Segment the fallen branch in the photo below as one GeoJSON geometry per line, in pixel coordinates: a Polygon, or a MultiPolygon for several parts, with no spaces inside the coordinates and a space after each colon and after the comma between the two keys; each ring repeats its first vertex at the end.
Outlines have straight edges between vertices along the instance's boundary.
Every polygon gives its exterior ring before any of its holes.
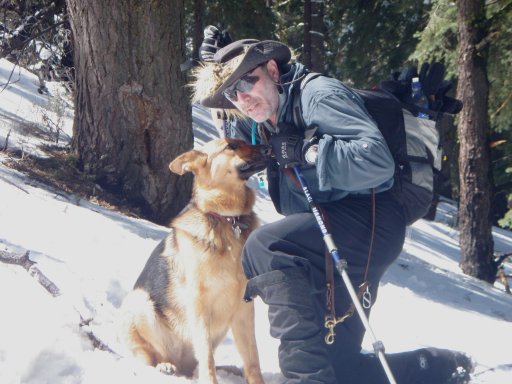
{"type": "Polygon", "coordinates": [[[496,280],[500,281],[504,285],[505,293],[512,294],[508,280],[508,279],[512,277],[511,275],[505,273],[504,265],[508,258],[512,256],[512,252],[507,252],[509,253],[504,253],[500,255],[495,254],[495,258],[493,263],[497,270],[496,276],[496,280]]]}
{"type": "Polygon", "coordinates": [[[495,254],[495,258],[493,262],[493,263],[498,269],[511,255],[512,257],[512,252],[507,252],[509,253],[504,253],[500,255],[495,254]]]}
{"type": "Polygon", "coordinates": [[[0,261],[5,262],[3,263],[13,264],[21,266],[29,272],[29,274],[35,278],[53,297],[58,297],[61,293],[59,289],[36,265],[37,263],[29,259],[29,253],[31,252],[27,251],[23,254],[17,254],[5,251],[0,251],[0,261]]]}
{"type": "Polygon", "coordinates": [[[81,320],[79,326],[81,330],[88,338],[91,342],[94,348],[111,353],[118,357],[122,357],[113,350],[93,333],[92,329],[90,327],[90,322],[94,319],[90,318],[85,320],[79,312],[81,320]]]}
{"type": "Polygon", "coordinates": [[[6,151],[8,147],[9,142],[9,138],[11,134],[12,129],[11,127],[8,132],[5,139],[5,143],[4,146],[3,151],[6,151]]]}
{"type": "Polygon", "coordinates": [[[5,182],[19,189],[28,194],[30,193],[25,189],[1,176],[0,175],[0,179],[5,182]]]}
{"type": "Polygon", "coordinates": [[[502,265],[498,270],[496,278],[504,285],[505,291],[506,293],[511,294],[512,294],[508,280],[508,279],[512,277],[511,275],[505,273],[504,268],[502,265]]]}
{"type": "MultiPolygon", "coordinates": [[[[0,261],[4,263],[16,265],[23,267],[32,276],[54,297],[61,296],[61,291],[36,265],[37,263],[29,259],[30,250],[22,254],[9,252],[0,250],[0,261]]],[[[79,327],[89,339],[94,347],[103,351],[109,352],[119,356],[117,353],[112,350],[109,346],[96,336],[90,328],[89,325],[92,319],[85,320],[79,310],[75,306],[75,309],[80,316],[80,322],[79,327]]]]}

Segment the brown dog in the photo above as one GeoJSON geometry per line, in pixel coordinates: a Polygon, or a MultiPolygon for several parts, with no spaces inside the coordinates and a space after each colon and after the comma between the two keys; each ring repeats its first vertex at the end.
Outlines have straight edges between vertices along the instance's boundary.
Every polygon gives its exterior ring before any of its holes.
{"type": "Polygon", "coordinates": [[[257,219],[252,210],[255,200],[255,192],[246,185],[247,178],[266,167],[266,147],[249,145],[240,140],[218,139],[208,143],[201,149],[183,153],[170,163],[170,170],[181,175],[188,171],[194,174],[193,196],[189,204],[170,224],[171,231],[152,253],[134,286],[134,290],[128,294],[123,304],[127,322],[125,330],[129,346],[134,355],[161,369],[190,377],[198,366],[199,383],[217,383],[213,352],[231,328],[236,346],[243,360],[245,377],[249,383],[263,384],[254,332],[254,304],[242,301],[246,280],[241,263],[241,250],[249,234],[257,225],[257,219]]]}

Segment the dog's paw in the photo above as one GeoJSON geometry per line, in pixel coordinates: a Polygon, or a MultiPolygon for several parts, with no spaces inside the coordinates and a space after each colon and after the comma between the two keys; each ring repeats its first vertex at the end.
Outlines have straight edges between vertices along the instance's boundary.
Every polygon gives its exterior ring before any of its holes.
{"type": "Polygon", "coordinates": [[[176,372],[176,367],[170,363],[160,363],[155,367],[162,373],[168,375],[174,375],[176,372]]]}

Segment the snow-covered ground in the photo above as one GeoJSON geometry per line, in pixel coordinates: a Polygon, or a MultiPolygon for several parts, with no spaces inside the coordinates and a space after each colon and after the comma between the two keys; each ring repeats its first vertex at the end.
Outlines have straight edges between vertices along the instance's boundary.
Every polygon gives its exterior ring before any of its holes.
{"type": "MultiPolygon", "coordinates": [[[[0,263],[0,383],[58,384],[63,383],[190,383],[183,378],[166,376],[132,359],[93,348],[84,331],[89,329],[118,353],[124,354],[115,337],[120,303],[133,284],[153,248],[166,233],[166,228],[107,209],[42,185],[2,164],[7,154],[0,152],[0,251],[24,253],[28,251],[40,270],[54,282],[62,293],[54,298],[21,266],[0,263]],[[89,327],[79,327],[81,318],[92,319],[89,327]]],[[[447,203],[441,203],[436,222],[419,221],[409,228],[405,247],[399,259],[386,273],[370,321],[375,334],[383,341],[388,352],[397,352],[425,346],[433,346],[465,351],[479,363],[474,375],[474,383],[512,384],[512,295],[506,294],[499,284],[492,286],[462,274],[458,266],[459,254],[458,231],[448,224],[454,223],[455,208],[447,203]]],[[[70,141],[73,113],[71,105],[58,85],[48,83],[49,95],[38,94],[38,78],[17,67],[13,72],[11,63],[0,59],[0,148],[6,144],[41,155],[38,145],[52,137],[44,116],[61,125],[60,144],[70,141]],[[5,86],[10,75],[11,83],[5,86]]],[[[282,380],[277,361],[277,342],[269,336],[265,305],[256,300],[257,336],[262,367],[267,384],[278,383],[282,380]]],[[[212,138],[214,134],[207,111],[194,107],[196,144],[212,138]]],[[[217,365],[242,365],[230,336],[216,352],[217,365]]],[[[259,189],[256,210],[264,222],[278,219],[265,192],[259,189]]],[[[512,251],[512,232],[494,229],[496,251],[507,252],[512,251]]],[[[241,377],[219,371],[220,383],[243,383],[241,377]]],[[[371,351],[371,341],[365,338],[365,348],[371,351]]]]}

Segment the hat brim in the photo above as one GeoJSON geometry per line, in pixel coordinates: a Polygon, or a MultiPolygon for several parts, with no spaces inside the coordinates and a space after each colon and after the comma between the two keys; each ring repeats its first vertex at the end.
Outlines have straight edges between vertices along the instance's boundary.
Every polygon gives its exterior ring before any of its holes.
{"type": "MultiPolygon", "coordinates": [[[[276,61],[278,65],[287,64],[291,58],[291,50],[284,44],[276,41],[266,40],[267,41],[256,42],[249,45],[244,57],[239,65],[233,72],[212,95],[201,100],[202,105],[210,108],[231,109],[237,108],[223,95],[223,91],[244,75],[260,65],[272,59],[276,61]]],[[[247,40],[240,40],[226,46],[219,50],[214,56],[214,60],[220,64],[227,62],[243,53],[247,45],[247,40]]]]}

